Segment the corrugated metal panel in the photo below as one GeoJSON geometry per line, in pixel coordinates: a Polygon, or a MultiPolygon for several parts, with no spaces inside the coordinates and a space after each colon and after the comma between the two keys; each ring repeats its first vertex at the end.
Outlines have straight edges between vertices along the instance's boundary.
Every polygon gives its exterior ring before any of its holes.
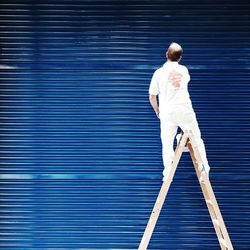
{"type": "MultiPolygon", "coordinates": [[[[250,249],[249,188],[250,179],[249,160],[250,91],[249,86],[249,3],[245,1],[162,1],[133,0],[122,1],[108,0],[98,1],[78,0],[68,1],[58,0],[44,1],[6,0],[1,2],[1,183],[0,225],[1,229],[0,245],[2,249],[137,249],[161,183],[161,147],[159,137],[159,124],[148,103],[148,87],[153,71],[163,63],[165,50],[172,40],[182,43],[185,51],[183,63],[187,65],[191,74],[190,92],[207,148],[211,169],[211,181],[235,249],[250,249]]],[[[219,246],[188,155],[184,155],[178,169],[167,200],[154,233],[149,249],[163,249],[186,250],[202,249],[217,250],[219,246]]]]}

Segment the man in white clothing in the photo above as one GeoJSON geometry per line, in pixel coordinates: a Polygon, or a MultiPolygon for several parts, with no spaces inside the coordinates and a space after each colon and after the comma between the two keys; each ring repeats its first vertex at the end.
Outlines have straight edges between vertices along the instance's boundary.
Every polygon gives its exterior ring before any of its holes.
{"type": "Polygon", "coordinates": [[[188,90],[188,84],[190,80],[190,76],[188,70],[185,66],[179,64],[183,51],[182,47],[176,43],[171,43],[166,53],[167,61],[163,66],[155,71],[150,84],[149,95],[150,102],[155,112],[161,123],[161,129],[162,151],[164,169],[163,174],[163,181],[166,181],[169,173],[174,156],[173,142],[179,126],[183,131],[188,130],[192,130],[194,137],[194,146],[198,147],[203,163],[203,170],[209,173],[210,168],[207,160],[205,148],[195,114],[193,110],[188,90]],[[159,107],[158,104],[157,97],[159,97],[159,107]]]}

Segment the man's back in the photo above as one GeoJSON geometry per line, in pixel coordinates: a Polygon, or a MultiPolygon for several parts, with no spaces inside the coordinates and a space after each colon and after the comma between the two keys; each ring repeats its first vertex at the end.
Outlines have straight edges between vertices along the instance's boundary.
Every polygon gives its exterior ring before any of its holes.
{"type": "Polygon", "coordinates": [[[177,105],[184,105],[189,107],[193,107],[192,106],[188,91],[188,82],[190,81],[190,77],[187,68],[184,66],[177,63],[179,62],[166,62],[162,67],[156,70],[151,81],[149,92],[152,95],[159,95],[159,104],[160,112],[162,115],[177,105]]]}

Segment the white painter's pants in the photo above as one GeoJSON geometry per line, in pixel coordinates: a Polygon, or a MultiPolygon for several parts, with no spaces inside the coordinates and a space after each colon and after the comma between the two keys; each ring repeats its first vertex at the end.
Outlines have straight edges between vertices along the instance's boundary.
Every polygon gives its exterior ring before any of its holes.
{"type": "Polygon", "coordinates": [[[194,147],[198,147],[206,172],[209,172],[209,167],[206,155],[205,147],[202,138],[201,140],[201,135],[199,127],[197,121],[196,116],[192,108],[193,107],[183,106],[175,106],[170,109],[165,113],[163,117],[160,117],[161,121],[161,132],[162,148],[162,152],[164,168],[163,175],[165,176],[169,171],[174,157],[174,153],[173,144],[175,136],[177,132],[179,126],[183,131],[188,130],[192,130],[194,137],[194,147]]]}

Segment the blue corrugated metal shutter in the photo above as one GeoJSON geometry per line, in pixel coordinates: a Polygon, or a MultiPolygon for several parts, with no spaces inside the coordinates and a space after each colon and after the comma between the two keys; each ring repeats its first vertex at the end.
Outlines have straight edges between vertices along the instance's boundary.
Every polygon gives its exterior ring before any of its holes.
{"type": "MultiPolygon", "coordinates": [[[[183,62],[189,68],[191,75],[190,92],[207,149],[211,167],[211,181],[235,249],[249,249],[250,244],[249,189],[250,178],[249,161],[250,90],[249,85],[249,3],[245,1],[165,1],[129,0],[125,1],[105,0],[53,0],[49,1],[2,0],[1,7],[1,183],[0,226],[1,230],[0,247],[6,249],[137,249],[161,184],[161,146],[159,136],[159,124],[148,102],[148,87],[153,71],[164,63],[165,49],[172,40],[182,44],[185,50],[183,62]]],[[[218,250],[219,246],[189,156],[185,154],[178,169],[167,200],[150,243],[149,249],[193,250],[197,249],[218,250]]]]}

